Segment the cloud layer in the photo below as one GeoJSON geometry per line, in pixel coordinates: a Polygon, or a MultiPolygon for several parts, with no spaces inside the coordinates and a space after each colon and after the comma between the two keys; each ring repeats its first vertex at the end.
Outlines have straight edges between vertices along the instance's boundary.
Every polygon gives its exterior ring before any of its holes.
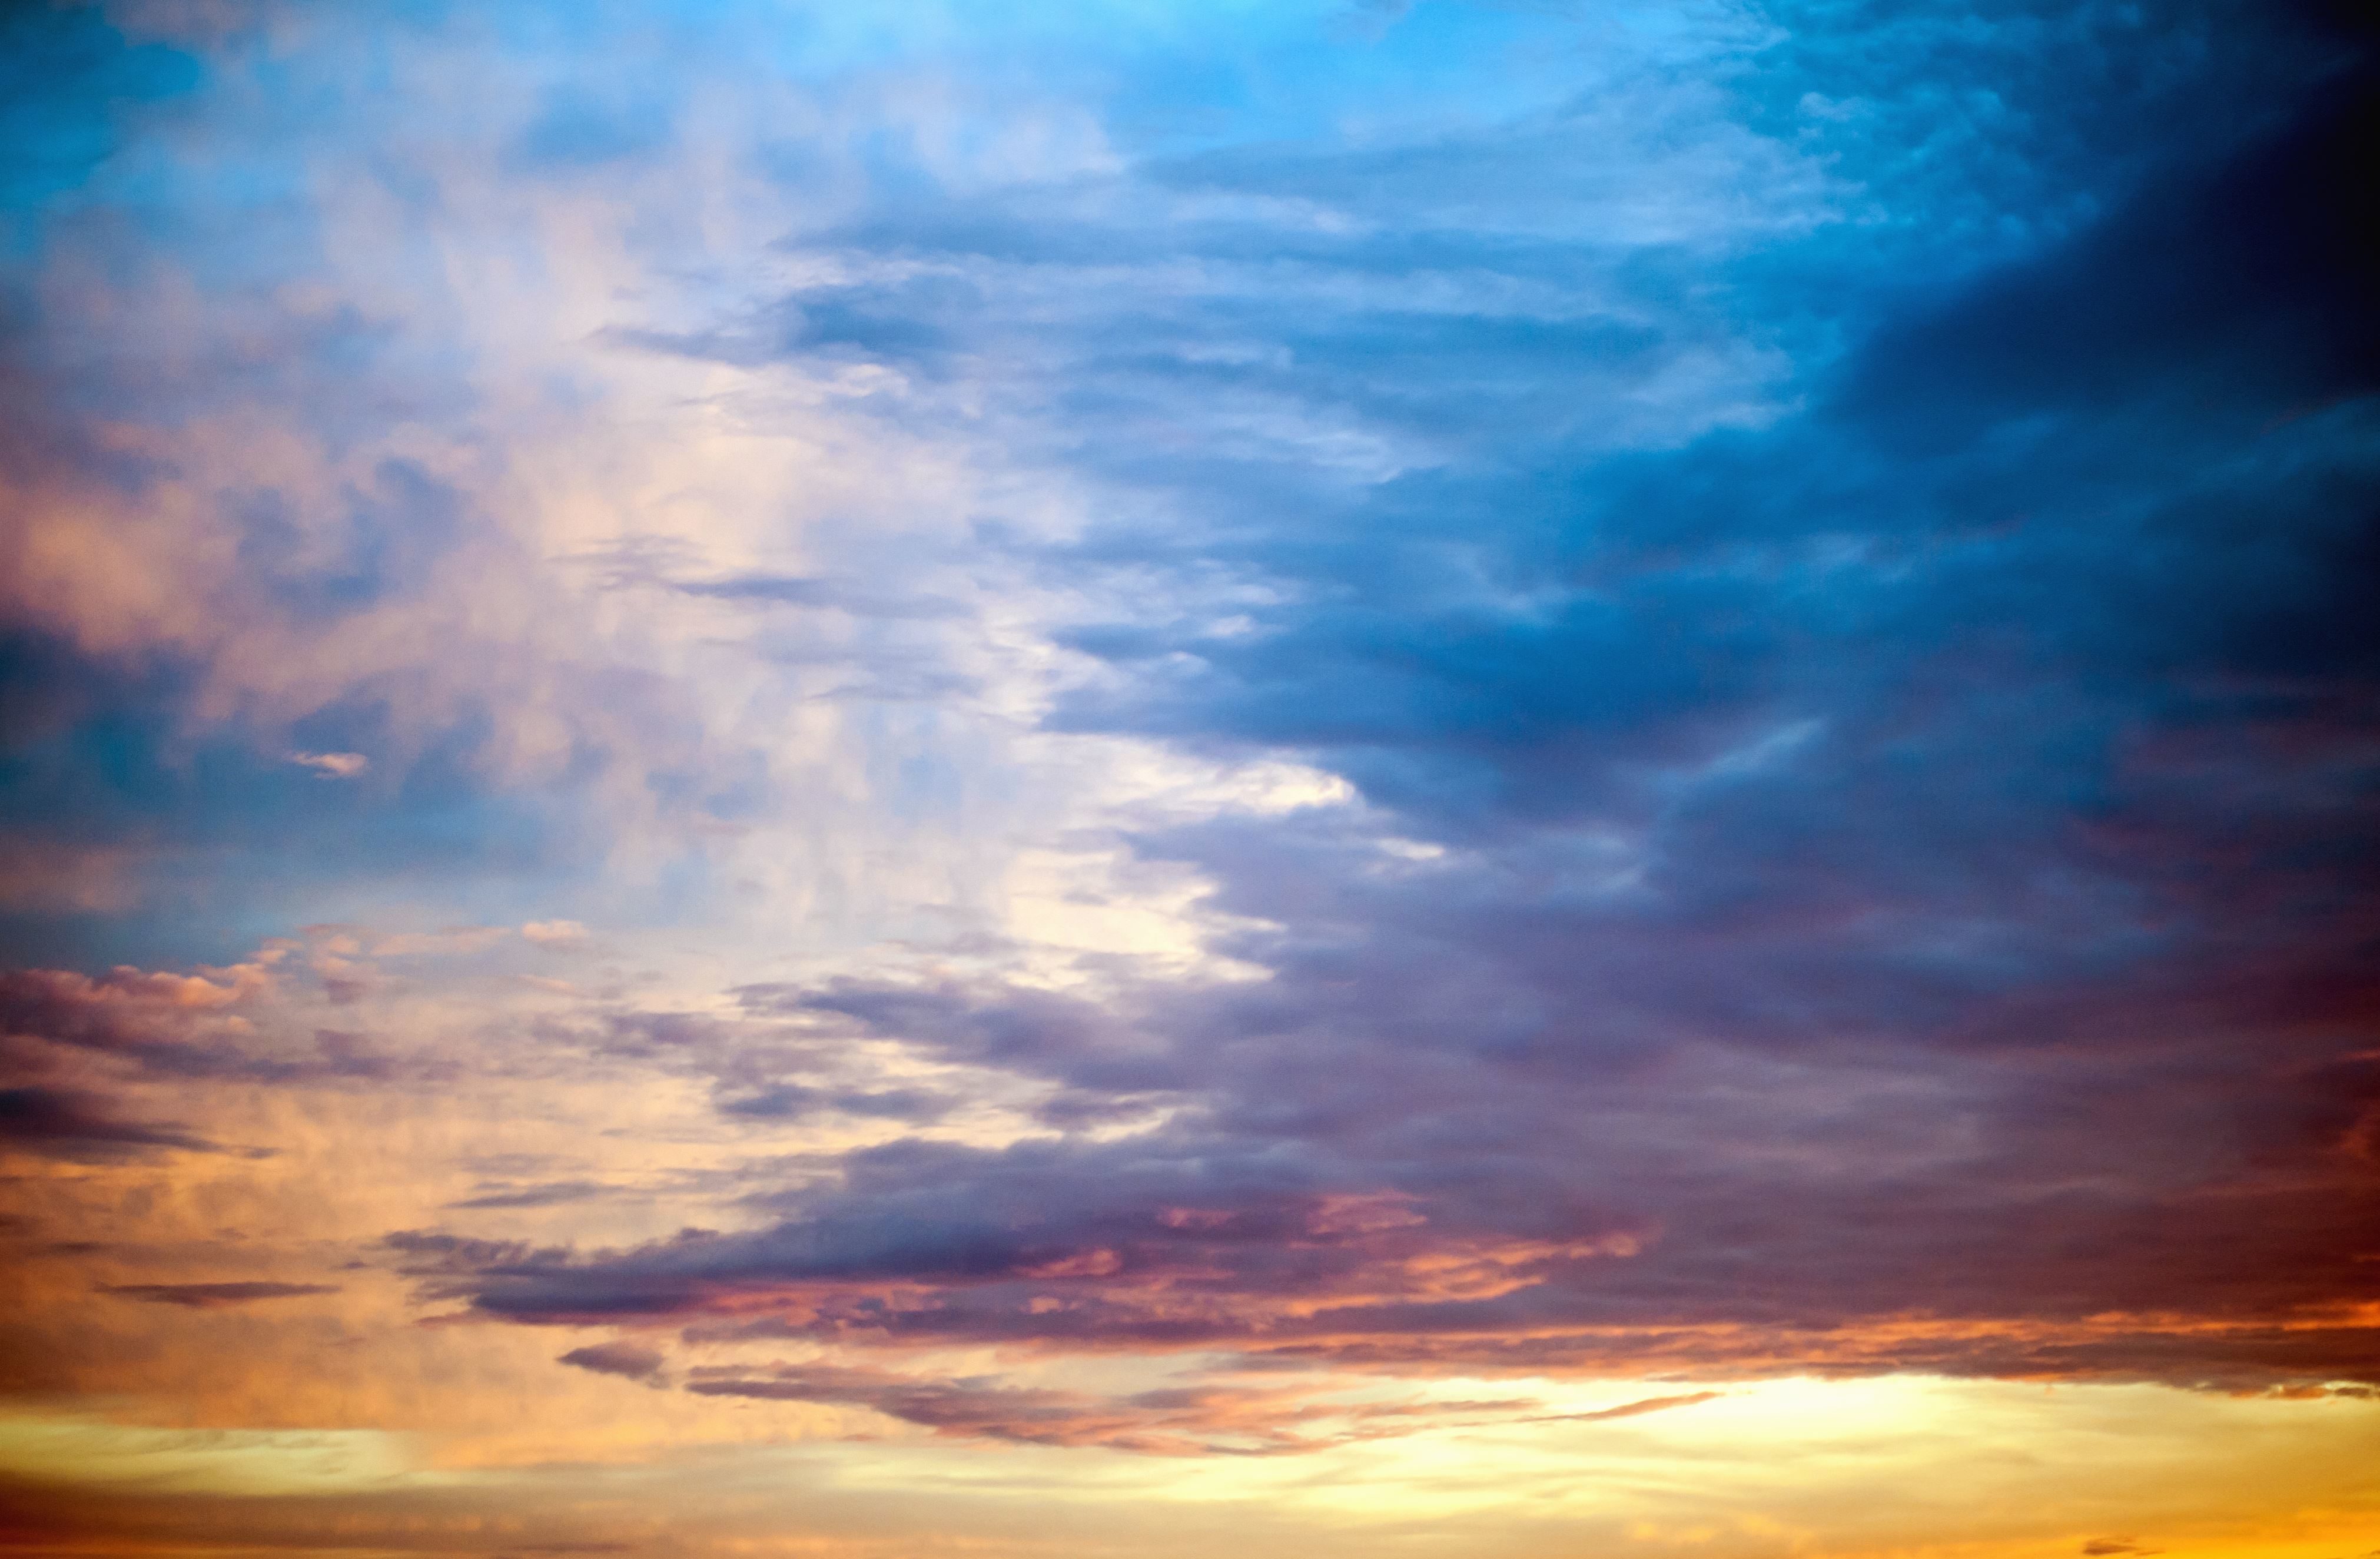
{"type": "MultiPolygon", "coordinates": [[[[2380,307],[2370,287],[2375,40],[2346,7],[2027,0],[1942,16],[1882,5],[949,7],[200,6],[151,0],[11,14],[0,193],[0,1236],[23,1257],[0,1349],[33,1447],[9,1462],[48,1525],[168,1546],[178,1516],[91,1506],[110,1452],[58,1414],[135,1412],[109,1431],[430,1436],[419,1485],[338,1483],[387,1446],[136,1442],[210,1500],[269,1477],[313,1480],[257,1532],[463,1530],[504,1501],[434,1468],[675,1468],[784,1440],[1139,1466],[1403,1469],[1412,1446],[1690,1445],[1823,1381],[1842,1403],[2044,1382],[2177,1407],[2226,1448],[2291,1411],[2292,1477],[2321,1478],[2380,1390],[2380,307]]],[[[2131,1510],[1999,1492],[2068,1524],[1973,1541],[2215,1555],[2263,1539],[2182,1490],[2131,1510]]],[[[1513,1494],[1510,1552],[1689,1541],[1690,1509],[1531,1522],[1513,1494]]],[[[773,1528],[727,1496],[607,1543],[683,1553],[773,1528]]],[[[1943,1533],[1807,1526],[1809,1553],[1878,1553],[1943,1533]]],[[[813,1533],[825,1553],[926,1541],[882,1513],[813,1533]]],[[[1800,1511],[1777,1492],[1723,1538],[1746,1555],[1800,1511]]],[[[585,1509],[586,1478],[520,1489],[519,1511],[585,1509]]],[[[2299,1507],[2369,1512],[2352,1489],[2290,1485],[2299,1507]]],[[[939,1535],[1007,1542],[979,1510],[939,1535]]]]}

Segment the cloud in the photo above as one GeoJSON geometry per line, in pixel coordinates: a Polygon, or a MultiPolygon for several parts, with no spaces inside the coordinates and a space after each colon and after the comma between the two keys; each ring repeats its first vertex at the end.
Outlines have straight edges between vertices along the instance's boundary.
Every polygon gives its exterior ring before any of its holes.
{"type": "MultiPolygon", "coordinates": [[[[1318,1402],[1293,1388],[1251,1389],[1244,1386],[1161,1387],[1111,1398],[1057,1389],[1007,1385],[987,1376],[940,1380],[828,1364],[700,1367],[691,1370],[685,1389],[697,1395],[861,1407],[949,1437],[1049,1446],[1098,1447],[1154,1455],[1269,1455],[1304,1454],[1356,1442],[1397,1437],[1434,1428],[1490,1422],[1532,1405],[1528,1399],[1318,1402]]],[[[1591,1418],[1618,1417],[1654,1409],[1637,1405],[1591,1418]]]]}
{"type": "Polygon", "coordinates": [[[1636,1417],[1718,1399],[1726,1394],[1720,1392],[1706,1391],[1645,1398],[1611,1407],[1584,1413],[1555,1416],[1560,1419],[1572,1421],[1598,1421],[1636,1417]]]}
{"type": "Polygon", "coordinates": [[[520,928],[522,935],[533,943],[546,946],[569,946],[584,942],[588,934],[586,926],[572,920],[528,921],[520,928]]]}
{"type": "Polygon", "coordinates": [[[314,753],[294,752],[289,755],[290,761],[318,771],[321,776],[327,779],[345,779],[357,777],[370,767],[369,760],[361,754],[346,752],[314,753]]]}
{"type": "Polygon", "coordinates": [[[613,1375],[650,1383],[659,1380],[667,1358],[659,1350],[625,1342],[612,1342],[583,1346],[561,1355],[558,1362],[600,1374],[613,1375]]]}
{"type": "MultiPolygon", "coordinates": [[[[1065,1101],[1154,1101],[1166,1123],[1115,1144],[871,1146],[779,1196],[780,1227],[508,1270],[479,1285],[485,1309],[527,1319],[705,1313],[774,1304],[804,1335],[1232,1342],[1385,1364],[1987,1374],[2244,1388],[2371,1372],[2352,1232],[2373,1214],[2368,1043],[2367,722],[2380,661],[2356,591],[2374,550],[2370,333],[2338,201],[2363,144],[2369,79],[2332,76],[2280,117],[2254,106],[2256,80],[2303,61],[2285,19],[2209,78],[2148,38],[2028,62],[1995,36],[1994,86],[2046,112],[1971,131],[2028,139],[2018,188],[1940,189],[1938,165],[1864,142],[1873,188],[1927,215],[1881,260],[1825,183],[1786,180],[1734,230],[1692,209],[1645,216],[1727,287],[1723,316],[1677,305],[1657,245],[1607,272],[1578,233],[1466,220],[1498,194],[1464,138],[1310,158],[1217,154],[995,202],[930,201],[817,239],[844,261],[951,265],[975,290],[824,291],[855,328],[788,343],[752,331],[679,347],[747,363],[831,348],[896,367],[978,354],[1087,427],[1081,463],[1146,500],[1073,542],[1018,548],[1047,586],[1116,603],[1058,634],[1090,666],[1051,712],[1057,730],[1215,753],[1293,753],[1353,781],[1364,807],[1140,831],[1139,859],[1185,867],[1229,925],[1214,948],[1265,978],[1240,986],[1110,977],[1094,998],[996,980],[825,979],[743,988],[747,1010],[1030,1080],[1065,1101]],[[1315,1241],[1311,1210],[1350,1196],[1409,1209],[1426,1232],[1315,1241]],[[1100,294],[1081,277],[1195,255],[1201,290],[1100,294]],[[1870,265],[1877,286],[1813,332],[1810,277],[1870,265]],[[2045,111],[2119,57],[2155,64],[2080,117],[2045,111]],[[1235,1233],[1170,1248],[1133,1215],[1189,1207],[1235,1233]],[[1014,350],[977,295],[1032,302],[1045,325],[1014,350]],[[1257,196],[1365,217],[1283,234],[1257,196]],[[1415,277],[1493,277],[1509,316],[1415,277]],[[1220,202],[1151,238],[1164,197],[1189,189],[1220,202]],[[1984,242],[1961,201],[2000,202],[2012,237],[1984,242]],[[1239,286],[1233,267],[1261,253],[1294,279],[1239,286]],[[1543,291],[1555,256],[1605,291],[1543,291]],[[1526,1255],[1566,1229],[1597,1261],[1526,1255]],[[1564,406],[1619,404],[1602,426],[1564,420],[1564,406]]],[[[818,1097],[788,1087],[722,1094],[727,1113],[806,1112],[818,1097]]],[[[1543,154],[1585,129],[1559,112],[1498,143],[1543,154]]],[[[1804,62],[1848,44],[1814,25],[1788,51],[1804,62]]],[[[1949,45],[1925,34],[1888,68],[1913,72],[1949,45]]],[[[1850,114],[1812,134],[1890,136],[1850,114]]]]}
{"type": "Polygon", "coordinates": [[[794,1120],[833,1113],[928,1125],[948,1114],[958,1102],[950,1095],[925,1089],[827,1090],[795,1084],[776,1084],[749,1094],[722,1100],[717,1107],[722,1114],[750,1119],[794,1120]]]}
{"type": "MultiPolygon", "coordinates": [[[[536,45],[427,11],[364,25],[329,11],[186,68],[70,19],[9,23],[47,53],[0,298],[1,844],[19,969],[0,975],[0,1138],[93,1164],[331,1130],[319,1088],[369,1126],[365,1165],[517,1131],[543,1146],[372,1191],[349,1237],[483,1213],[528,1239],[412,1226],[372,1249],[492,1348],[537,1325],[678,1330],[696,1364],[628,1339],[570,1349],[560,1363],[708,1397],[872,1413],[936,1437],[1183,1455],[1273,1455],[1466,1422],[1617,1423],[1767,1376],[2135,1382],[2288,1400],[2380,1384],[2368,1261],[2380,1214],[2374,819],[2380,334],[2354,237],[2373,189],[2370,59],[2288,7],[2056,3],[1969,18],[1690,6],[1642,29],[1554,7],[1424,7],[1354,42],[1210,8],[1055,43],[1003,11],[795,33],[744,16],[627,41],[611,13],[536,45]],[[1610,1408],[1349,1395],[1457,1374],[1643,1381],[1610,1408]],[[1113,1379],[1220,1359],[1246,1377],[1133,1391],[1113,1379]],[[265,961],[198,945],[314,921],[265,961]],[[1248,802],[1255,765],[1302,775],[1291,800],[1248,802]],[[572,986],[518,977],[577,947],[572,986]]],[[[308,1285],[117,1286],[148,1321],[308,1285]]],[[[262,1185],[184,1199],[252,1223],[297,1193],[262,1185]]]]}
{"type": "Polygon", "coordinates": [[[503,1186],[447,1205],[457,1210],[548,1207],[580,1202],[615,1193],[615,1187],[590,1181],[567,1181],[521,1187],[503,1186]]]}
{"type": "Polygon", "coordinates": [[[102,1285],[98,1292],[147,1302],[189,1309],[215,1309],[273,1299],[339,1293],[337,1285],[270,1282],[221,1282],[162,1284],[102,1285]]]}
{"type": "MultiPolygon", "coordinates": [[[[284,980],[289,970],[275,968],[285,949],[263,951],[260,960],[187,972],[120,966],[96,977],[71,970],[33,968],[0,972],[0,1076],[21,1074],[36,1080],[61,1067],[78,1073],[128,1069],[159,1079],[242,1078],[259,1082],[302,1083],[386,1075],[392,1065],[353,1032],[310,1025],[284,980]]],[[[331,994],[351,993],[350,983],[334,978],[331,994]]]]}
{"type": "Polygon", "coordinates": [[[209,1152],[220,1151],[212,1141],[176,1124],[127,1119],[115,1114],[105,1100],[81,1091],[27,1086],[0,1089],[0,1141],[23,1151],[72,1159],[113,1159],[160,1150],[209,1152]]]}

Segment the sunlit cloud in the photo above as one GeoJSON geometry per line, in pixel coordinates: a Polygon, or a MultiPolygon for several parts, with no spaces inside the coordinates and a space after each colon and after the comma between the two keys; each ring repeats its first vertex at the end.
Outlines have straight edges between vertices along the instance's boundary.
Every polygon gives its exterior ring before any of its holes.
{"type": "Polygon", "coordinates": [[[346,752],[319,753],[295,752],[290,755],[290,761],[316,771],[322,777],[329,779],[350,779],[365,772],[370,766],[368,759],[360,754],[346,752]]]}

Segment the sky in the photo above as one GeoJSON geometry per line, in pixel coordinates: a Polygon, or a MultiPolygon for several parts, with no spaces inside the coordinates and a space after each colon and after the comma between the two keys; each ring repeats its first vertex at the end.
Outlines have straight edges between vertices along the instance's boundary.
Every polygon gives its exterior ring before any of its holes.
{"type": "Polygon", "coordinates": [[[2347,0],[1063,0],[1001,6],[933,0],[18,0],[0,8],[0,1551],[53,1556],[1149,1559],[2371,1559],[2380,1549],[2380,32],[2347,0]]]}

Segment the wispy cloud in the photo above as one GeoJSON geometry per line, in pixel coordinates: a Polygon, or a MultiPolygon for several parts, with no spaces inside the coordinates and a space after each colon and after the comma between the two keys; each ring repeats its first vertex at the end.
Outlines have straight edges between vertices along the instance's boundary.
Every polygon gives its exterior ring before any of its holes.
{"type": "Polygon", "coordinates": [[[370,767],[369,760],[363,755],[350,752],[334,752],[322,753],[292,752],[290,761],[302,766],[315,770],[324,779],[349,779],[359,775],[370,767]]]}
{"type": "Polygon", "coordinates": [[[117,1285],[103,1285],[99,1292],[148,1302],[193,1309],[206,1309],[249,1304],[256,1301],[333,1294],[340,1291],[335,1285],[252,1281],[117,1285]]]}

